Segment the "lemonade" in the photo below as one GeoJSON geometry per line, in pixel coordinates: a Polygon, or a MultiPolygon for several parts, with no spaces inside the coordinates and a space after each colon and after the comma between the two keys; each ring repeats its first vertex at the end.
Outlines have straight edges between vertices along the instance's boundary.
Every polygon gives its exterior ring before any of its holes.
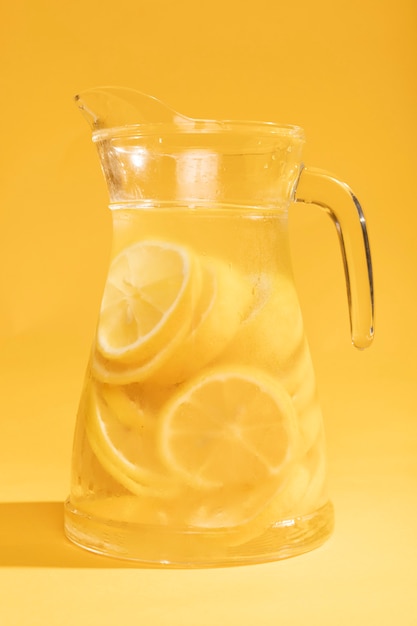
{"type": "Polygon", "coordinates": [[[67,534],[75,541],[95,551],[151,562],[194,565],[267,560],[303,551],[310,540],[312,548],[330,532],[331,520],[325,486],[324,447],[321,415],[316,396],[315,381],[290,268],[286,221],[279,211],[241,209],[234,207],[173,207],[151,210],[139,207],[113,210],[114,234],[112,258],[102,300],[94,345],[79,411],[74,448],[72,490],[67,509],[67,534]],[[318,526],[322,535],[311,541],[318,526]],[[299,547],[287,547],[298,537],[299,547]]]}

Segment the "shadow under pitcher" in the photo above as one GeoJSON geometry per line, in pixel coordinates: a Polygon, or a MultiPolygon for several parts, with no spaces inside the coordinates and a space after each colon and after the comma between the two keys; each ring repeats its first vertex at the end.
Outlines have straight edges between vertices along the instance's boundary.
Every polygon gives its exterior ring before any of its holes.
{"type": "Polygon", "coordinates": [[[148,564],[183,567],[202,567],[265,562],[297,555],[322,545],[333,530],[333,510],[327,494],[325,448],[322,417],[316,391],[315,378],[291,267],[288,234],[288,210],[293,201],[321,206],[334,220],[344,260],[353,345],[363,350],[373,339],[373,288],[371,259],[365,220],[360,204],[347,185],[327,173],[302,165],[303,129],[274,123],[202,120],[185,117],[151,97],[128,89],[97,88],[76,96],[76,102],[90,124],[109,192],[113,226],[112,253],[76,423],[72,464],[71,492],[65,507],[65,532],[72,542],[94,552],[148,564]]]}

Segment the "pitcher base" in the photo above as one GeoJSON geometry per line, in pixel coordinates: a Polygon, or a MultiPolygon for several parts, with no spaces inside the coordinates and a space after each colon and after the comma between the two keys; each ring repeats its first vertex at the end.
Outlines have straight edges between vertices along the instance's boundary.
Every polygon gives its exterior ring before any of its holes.
{"type": "Polygon", "coordinates": [[[333,505],[329,502],[311,514],[278,522],[263,531],[255,537],[246,540],[242,529],[214,529],[176,528],[116,522],[91,516],[75,509],[68,500],[65,505],[65,533],[69,540],[75,544],[94,553],[154,566],[191,568],[225,566],[251,564],[274,561],[289,558],[313,550],[325,542],[332,533],[334,522],[333,505]]]}

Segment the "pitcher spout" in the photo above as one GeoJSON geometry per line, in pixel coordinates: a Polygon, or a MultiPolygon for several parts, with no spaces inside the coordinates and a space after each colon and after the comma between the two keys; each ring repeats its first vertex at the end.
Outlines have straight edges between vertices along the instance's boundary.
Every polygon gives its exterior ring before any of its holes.
{"type": "Polygon", "coordinates": [[[156,98],[132,89],[119,87],[98,87],[81,92],[75,96],[75,102],[88,122],[93,132],[134,125],[155,124],[172,124],[191,123],[191,119],[180,114],[156,98]]]}

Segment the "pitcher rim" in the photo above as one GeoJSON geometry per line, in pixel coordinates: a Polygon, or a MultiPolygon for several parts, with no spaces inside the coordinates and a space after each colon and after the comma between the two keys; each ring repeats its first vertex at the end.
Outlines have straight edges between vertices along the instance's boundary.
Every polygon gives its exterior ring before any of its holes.
{"type": "Polygon", "coordinates": [[[181,118],[178,123],[155,122],[149,122],[95,129],[92,133],[93,142],[114,138],[128,137],[132,138],[157,135],[179,135],[194,134],[198,135],[217,134],[231,134],[245,133],[249,135],[274,136],[296,140],[305,141],[305,133],[303,128],[298,125],[267,121],[235,120],[188,119],[181,118]]]}

